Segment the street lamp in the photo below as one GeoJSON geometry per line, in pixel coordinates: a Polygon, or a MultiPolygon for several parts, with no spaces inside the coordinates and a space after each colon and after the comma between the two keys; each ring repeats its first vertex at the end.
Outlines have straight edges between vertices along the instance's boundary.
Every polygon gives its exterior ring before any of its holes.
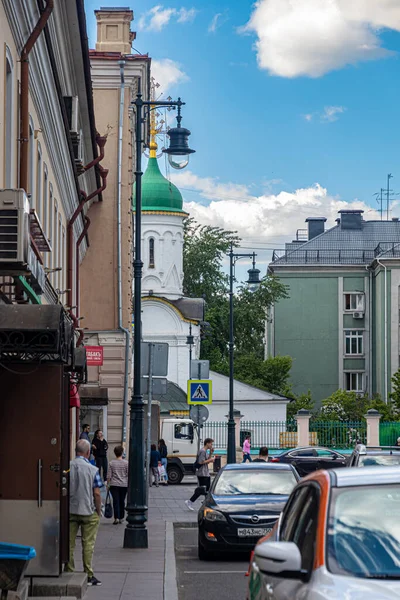
{"type": "Polygon", "coordinates": [[[228,430],[227,463],[231,464],[236,462],[235,424],[234,417],[234,326],[233,295],[234,297],[233,287],[235,276],[235,266],[237,261],[243,258],[252,258],[252,268],[248,270],[248,279],[247,283],[251,291],[256,291],[260,284],[260,270],[255,268],[255,261],[256,255],[254,252],[251,254],[233,253],[233,245],[232,243],[229,254],[230,262],[230,281],[229,304],[229,409],[228,430]]]}
{"type": "Polygon", "coordinates": [[[128,479],[127,524],[124,534],[124,548],[148,548],[148,538],[146,524],[147,516],[145,471],[144,426],[144,405],[140,387],[141,373],[141,340],[142,336],[141,311],[141,284],[143,264],[141,258],[142,179],[142,125],[145,119],[143,108],[148,106],[148,113],[156,107],[177,108],[178,112],[177,116],[178,126],[169,130],[170,147],[165,150],[169,157],[171,166],[182,169],[188,162],[188,155],[196,151],[189,148],[188,141],[190,131],[181,127],[181,108],[184,104],[180,98],[176,101],[143,101],[139,78],[137,98],[131,103],[135,106],[136,154],[136,166],[135,237],[134,282],[134,316],[135,320],[134,337],[134,371],[133,392],[130,407],[129,464],[128,479]],[[174,164],[173,156],[185,157],[179,161],[174,164]]]}

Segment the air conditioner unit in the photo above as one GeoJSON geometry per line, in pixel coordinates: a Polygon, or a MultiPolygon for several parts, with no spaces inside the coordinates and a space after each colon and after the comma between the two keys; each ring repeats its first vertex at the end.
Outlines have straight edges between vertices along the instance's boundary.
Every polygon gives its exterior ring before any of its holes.
{"type": "Polygon", "coordinates": [[[0,189],[0,270],[2,265],[10,267],[14,263],[27,264],[29,257],[30,238],[29,225],[29,202],[26,194],[23,189],[0,189]]]}
{"type": "Polygon", "coordinates": [[[363,312],[358,311],[353,313],[353,318],[356,319],[363,319],[364,317],[364,312],[363,312]]]}

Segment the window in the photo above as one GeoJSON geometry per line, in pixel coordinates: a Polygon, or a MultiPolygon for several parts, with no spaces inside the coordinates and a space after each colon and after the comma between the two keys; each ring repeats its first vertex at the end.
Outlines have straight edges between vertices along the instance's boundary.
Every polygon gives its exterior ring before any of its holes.
{"type": "Polygon", "coordinates": [[[184,423],[175,425],[174,434],[175,439],[180,439],[193,440],[193,428],[192,424],[188,423],[184,423]]]}
{"type": "Polygon", "coordinates": [[[296,479],[292,471],[275,469],[273,470],[238,469],[234,470],[223,471],[218,479],[214,489],[214,493],[219,496],[266,494],[289,495],[292,491],[296,484],[296,479]]]}
{"type": "Polygon", "coordinates": [[[364,392],[364,372],[346,372],[345,375],[345,391],[364,392]]]}
{"type": "MultiPolygon", "coordinates": [[[[48,208],[49,222],[48,230],[47,235],[53,251],[54,249],[53,231],[54,227],[54,206],[53,187],[50,182],[49,189],[49,206],[48,208]]],[[[49,256],[49,266],[53,266],[52,262],[53,260],[53,252],[51,252],[49,256]]]]}
{"type": "Polygon", "coordinates": [[[345,355],[362,355],[364,351],[363,350],[363,330],[345,330],[345,355]]]}
{"type": "Polygon", "coordinates": [[[42,153],[41,147],[38,142],[37,151],[37,172],[36,189],[37,193],[36,198],[36,211],[40,220],[42,221],[42,174],[43,170],[42,153]]]}
{"type": "MultiPolygon", "coordinates": [[[[63,268],[62,267],[62,224],[61,215],[59,214],[58,222],[57,245],[57,267],[63,268]]],[[[60,291],[63,291],[62,286],[62,271],[57,271],[57,286],[60,291]]]]}
{"type": "Polygon", "coordinates": [[[35,159],[34,142],[34,124],[31,118],[30,120],[29,129],[29,146],[28,150],[29,154],[29,188],[28,192],[30,195],[30,206],[33,208],[35,205],[34,180],[34,163],[35,159]]]}
{"type": "Polygon", "coordinates": [[[314,457],[316,456],[316,452],[315,449],[309,448],[311,449],[307,449],[296,451],[291,452],[290,455],[292,457],[314,457]]]}
{"type": "Polygon", "coordinates": [[[360,311],[360,312],[364,311],[365,303],[365,297],[363,293],[348,293],[344,295],[345,300],[344,305],[345,311],[360,311]]]}
{"type": "Polygon", "coordinates": [[[46,164],[44,164],[44,176],[43,199],[43,215],[42,222],[44,232],[47,238],[48,235],[48,180],[48,172],[46,164]]]}
{"type": "Polygon", "coordinates": [[[14,119],[13,110],[13,65],[11,56],[7,47],[6,49],[7,54],[6,59],[6,78],[5,101],[5,124],[6,128],[5,133],[5,188],[11,188],[13,183],[13,123],[14,119]]]}
{"type": "Polygon", "coordinates": [[[154,256],[154,238],[150,238],[149,241],[149,268],[153,268],[155,267],[154,256]]]}

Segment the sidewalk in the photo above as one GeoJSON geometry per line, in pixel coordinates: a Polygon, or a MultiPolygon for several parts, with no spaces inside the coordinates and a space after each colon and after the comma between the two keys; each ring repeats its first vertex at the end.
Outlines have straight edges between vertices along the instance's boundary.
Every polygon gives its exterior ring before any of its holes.
{"type": "MultiPolygon", "coordinates": [[[[197,522],[197,511],[191,512],[185,507],[184,500],[190,498],[197,481],[196,477],[186,478],[187,482],[176,486],[163,486],[150,488],[148,519],[148,549],[134,550],[123,549],[124,525],[113,525],[113,519],[102,519],[97,539],[94,557],[94,572],[103,584],[99,587],[89,587],[84,600],[170,600],[171,596],[163,594],[167,587],[170,591],[171,577],[171,566],[164,567],[173,556],[173,547],[170,539],[171,522],[197,522]],[[169,583],[164,581],[165,572],[169,578],[169,583]],[[169,533],[168,540],[166,533],[168,528],[169,533]]],[[[81,544],[78,538],[75,555],[77,572],[82,570],[81,553],[81,544]]]]}

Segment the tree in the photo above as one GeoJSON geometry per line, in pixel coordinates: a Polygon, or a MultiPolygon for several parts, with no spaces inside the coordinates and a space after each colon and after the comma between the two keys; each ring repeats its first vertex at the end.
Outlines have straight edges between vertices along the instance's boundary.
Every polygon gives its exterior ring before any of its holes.
{"type": "Polygon", "coordinates": [[[322,406],[317,416],[317,419],[333,421],[361,421],[369,409],[376,409],[382,416],[382,421],[390,421],[395,419],[391,404],[386,404],[378,395],[371,399],[366,394],[360,395],[355,392],[350,392],[339,389],[328,398],[322,401],[322,406]]]}
{"type": "Polygon", "coordinates": [[[315,404],[311,396],[310,389],[308,392],[297,397],[291,402],[287,406],[287,420],[293,419],[299,410],[303,409],[307,410],[312,414],[315,409],[315,404]]]}
{"type": "Polygon", "coordinates": [[[398,413],[400,412],[400,369],[396,371],[391,379],[392,385],[392,391],[389,395],[389,396],[393,403],[395,411],[398,413]]]}
{"type": "Polygon", "coordinates": [[[184,222],[183,267],[184,274],[183,287],[184,295],[188,297],[204,297],[210,307],[214,300],[222,296],[227,292],[228,284],[228,277],[222,270],[222,262],[232,243],[236,248],[239,244],[240,240],[236,232],[226,231],[221,228],[201,225],[192,218],[187,218],[184,222]]]}

